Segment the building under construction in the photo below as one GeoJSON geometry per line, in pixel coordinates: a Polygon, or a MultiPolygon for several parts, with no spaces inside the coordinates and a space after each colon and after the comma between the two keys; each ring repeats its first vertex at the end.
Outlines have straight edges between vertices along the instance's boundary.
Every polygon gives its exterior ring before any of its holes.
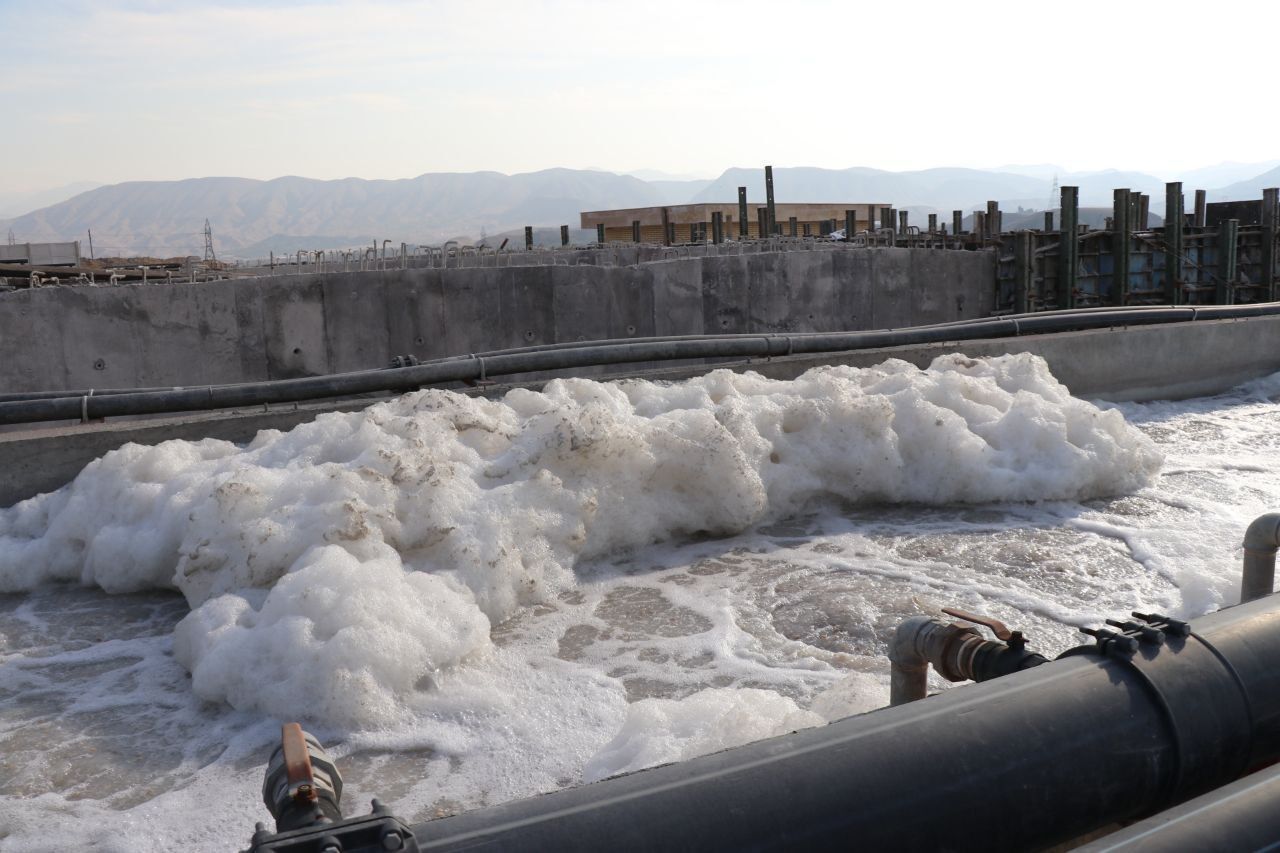
{"type": "Polygon", "coordinates": [[[596,230],[599,243],[630,242],[667,245],[706,242],[719,227],[722,239],[758,238],[771,233],[784,236],[825,236],[836,230],[852,226],[853,231],[866,230],[873,224],[876,209],[882,205],[866,203],[786,203],[774,205],[773,227],[768,226],[769,205],[748,206],[744,198],[737,203],[704,203],[582,212],[580,228],[596,230]]]}
{"type": "MultiPolygon", "coordinates": [[[[747,187],[739,186],[737,203],[700,203],[582,212],[580,226],[584,230],[595,229],[599,244],[626,242],[671,245],[681,243],[721,243],[728,239],[756,239],[773,236],[824,237],[842,228],[848,234],[874,228],[877,205],[869,203],[801,203],[775,204],[772,166],[765,166],[766,201],[764,205],[749,206],[747,198],[747,187]]],[[[567,243],[567,231],[562,227],[562,242],[567,243]]],[[[530,243],[529,229],[526,229],[526,244],[530,243]]]]}

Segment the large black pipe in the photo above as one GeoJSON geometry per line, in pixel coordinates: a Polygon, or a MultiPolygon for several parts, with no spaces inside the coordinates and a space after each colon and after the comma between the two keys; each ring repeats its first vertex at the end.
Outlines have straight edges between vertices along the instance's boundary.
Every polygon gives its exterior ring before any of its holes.
{"type": "Polygon", "coordinates": [[[1237,853],[1280,849],[1280,765],[1258,772],[1147,819],[1078,849],[1079,853],[1182,853],[1189,850],[1198,853],[1237,853]]]}
{"type": "Polygon", "coordinates": [[[1280,598],[1272,596],[1197,619],[1189,637],[1170,634],[1163,646],[1144,642],[1132,659],[1084,647],[1047,664],[894,708],[886,709],[754,744],[581,787],[433,821],[414,827],[423,851],[594,850],[1029,850],[1074,839],[1101,826],[1148,816],[1238,778],[1248,769],[1280,758],[1280,598]]]}
{"type": "Polygon", "coordinates": [[[441,383],[482,380],[489,377],[625,363],[784,356],[983,339],[1125,325],[1135,325],[1203,319],[1221,319],[1280,314],[1280,302],[1255,305],[1129,308],[1117,311],[1048,313],[901,329],[797,335],[767,334],[726,337],[657,339],[647,342],[612,342],[437,361],[408,367],[236,385],[4,402],[0,403],[0,424],[96,418],[217,409],[384,392],[401,392],[441,383]]]}

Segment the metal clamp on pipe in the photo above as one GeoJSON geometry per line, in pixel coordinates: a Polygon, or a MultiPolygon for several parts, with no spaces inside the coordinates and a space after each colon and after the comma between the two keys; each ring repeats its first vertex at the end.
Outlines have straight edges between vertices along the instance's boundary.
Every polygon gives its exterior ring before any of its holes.
{"type": "Polygon", "coordinates": [[[898,705],[924,698],[927,694],[927,674],[930,663],[948,681],[985,681],[1045,663],[1048,659],[1026,649],[1026,640],[1021,632],[1011,631],[1000,621],[954,609],[942,609],[944,614],[991,629],[997,640],[985,640],[975,628],[926,616],[908,618],[898,628],[890,648],[891,672],[891,705],[898,705]]]}

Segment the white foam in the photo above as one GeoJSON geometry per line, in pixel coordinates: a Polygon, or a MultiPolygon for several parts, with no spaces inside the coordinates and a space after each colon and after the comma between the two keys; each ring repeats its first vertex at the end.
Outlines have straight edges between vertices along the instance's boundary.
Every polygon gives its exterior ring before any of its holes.
{"type": "Polygon", "coordinates": [[[280,579],[265,596],[232,594],[215,597],[178,624],[175,634],[175,658],[193,672],[193,688],[199,696],[241,707],[322,709],[332,723],[355,724],[385,723],[402,717],[425,692],[424,680],[488,645],[489,621],[472,604],[471,595],[440,575],[405,571],[394,553],[362,562],[343,548],[330,545],[302,555],[297,568],[280,579]],[[326,673],[322,678],[299,677],[299,672],[326,673]]]}
{"type": "Polygon", "coordinates": [[[644,699],[628,706],[626,718],[619,733],[586,764],[583,774],[585,781],[592,781],[661,764],[679,761],[797,730],[824,724],[826,720],[818,714],[803,710],[792,700],[773,691],[750,688],[710,688],[681,699],[644,699]]]}
{"type": "Polygon", "coordinates": [[[1072,398],[1039,358],[1024,354],[985,359],[944,356],[924,371],[897,360],[875,368],[821,367],[788,382],[721,370],[680,384],[554,380],[541,392],[514,389],[498,402],[427,390],[349,414],[328,414],[286,433],[264,431],[246,448],[211,440],[124,447],[91,464],[68,486],[0,513],[0,591],[29,589],[50,580],[76,580],[112,591],[171,586],[181,590],[194,610],[178,627],[174,653],[191,670],[198,695],[244,708],[356,728],[386,724],[415,709],[440,675],[487,648],[489,625],[575,586],[573,567],[583,560],[699,531],[725,536],[795,512],[814,499],[932,503],[1081,499],[1129,492],[1153,482],[1162,456],[1121,414],[1072,398]]]}

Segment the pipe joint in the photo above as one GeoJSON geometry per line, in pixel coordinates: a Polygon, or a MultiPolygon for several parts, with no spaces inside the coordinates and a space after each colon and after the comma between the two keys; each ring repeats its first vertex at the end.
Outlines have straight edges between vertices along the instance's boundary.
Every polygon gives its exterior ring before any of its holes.
{"type": "Polygon", "coordinates": [[[1045,663],[1047,659],[1036,653],[1028,651],[1020,635],[1008,642],[984,639],[975,627],[954,623],[948,623],[929,616],[916,616],[905,620],[898,628],[889,649],[891,664],[891,705],[898,705],[927,697],[927,670],[931,663],[941,676],[951,682],[970,681],[985,681],[1045,663]]]}
{"type": "Polygon", "coordinates": [[[897,629],[889,650],[891,665],[891,705],[898,705],[924,698],[927,694],[927,676],[929,664],[933,663],[942,676],[952,681],[964,680],[963,672],[966,660],[972,657],[971,645],[982,640],[973,628],[944,622],[930,616],[914,616],[902,622],[897,629]]]}

